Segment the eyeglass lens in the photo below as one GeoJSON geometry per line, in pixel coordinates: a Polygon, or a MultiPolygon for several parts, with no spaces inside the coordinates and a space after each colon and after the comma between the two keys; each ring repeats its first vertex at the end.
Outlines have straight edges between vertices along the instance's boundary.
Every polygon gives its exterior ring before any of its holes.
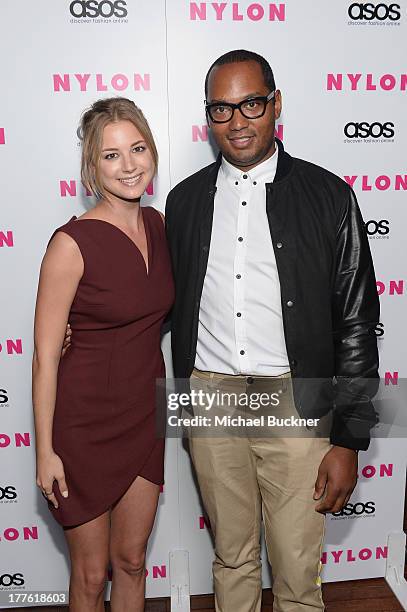
{"type": "MultiPolygon", "coordinates": [[[[251,118],[251,119],[259,117],[264,113],[266,103],[264,99],[251,99],[253,100],[248,100],[239,105],[241,113],[247,118],[251,118]]],[[[211,105],[209,112],[212,119],[214,121],[224,122],[230,120],[233,114],[233,108],[227,104],[218,104],[214,105],[211,105]]]]}

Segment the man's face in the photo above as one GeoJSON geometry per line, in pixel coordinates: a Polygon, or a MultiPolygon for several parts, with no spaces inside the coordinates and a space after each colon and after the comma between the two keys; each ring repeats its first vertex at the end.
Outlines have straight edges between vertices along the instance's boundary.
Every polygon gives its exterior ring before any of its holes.
{"type": "MultiPolygon", "coordinates": [[[[275,149],[274,139],[275,121],[281,114],[281,95],[277,89],[274,100],[273,98],[267,105],[265,113],[262,117],[255,119],[249,119],[243,116],[239,110],[235,109],[232,119],[226,123],[214,123],[208,118],[209,124],[218,147],[227,161],[244,171],[248,171],[272,155],[275,149]]],[[[253,61],[247,61],[217,66],[211,71],[208,83],[207,102],[221,102],[238,103],[245,99],[257,96],[267,96],[270,92],[264,81],[262,70],[259,64],[253,61]]]]}

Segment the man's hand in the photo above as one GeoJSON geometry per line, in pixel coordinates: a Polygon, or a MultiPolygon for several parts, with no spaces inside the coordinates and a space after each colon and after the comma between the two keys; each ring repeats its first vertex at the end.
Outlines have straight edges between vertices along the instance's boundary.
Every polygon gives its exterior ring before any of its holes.
{"type": "Polygon", "coordinates": [[[324,457],[319,467],[317,479],[315,485],[314,500],[319,500],[325,494],[324,499],[316,506],[315,510],[320,513],[324,514],[328,512],[339,512],[347,503],[355,487],[357,480],[358,458],[357,452],[353,450],[337,446],[333,446],[324,457]]]}
{"type": "Polygon", "coordinates": [[[63,357],[68,349],[70,348],[71,344],[71,339],[72,331],[70,327],[70,325],[68,322],[65,334],[64,342],[63,343],[61,357],[63,357]]]}

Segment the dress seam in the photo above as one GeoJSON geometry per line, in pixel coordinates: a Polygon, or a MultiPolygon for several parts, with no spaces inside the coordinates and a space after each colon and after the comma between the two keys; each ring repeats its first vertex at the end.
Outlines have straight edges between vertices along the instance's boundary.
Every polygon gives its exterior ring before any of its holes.
{"type": "Polygon", "coordinates": [[[116,329],[114,333],[114,337],[113,339],[109,357],[108,366],[107,387],[107,395],[109,398],[111,390],[112,368],[112,364],[113,356],[115,351],[117,338],[119,329],[116,329]]]}

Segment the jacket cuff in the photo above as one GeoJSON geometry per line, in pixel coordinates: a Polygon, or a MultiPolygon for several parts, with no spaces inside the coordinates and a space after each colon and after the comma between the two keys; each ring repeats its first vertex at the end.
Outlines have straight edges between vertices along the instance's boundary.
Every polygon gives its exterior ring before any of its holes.
{"type": "Polygon", "coordinates": [[[367,450],[370,443],[370,430],[372,426],[370,422],[357,419],[344,419],[335,415],[331,430],[330,439],[331,444],[355,450],[367,450]]]}

